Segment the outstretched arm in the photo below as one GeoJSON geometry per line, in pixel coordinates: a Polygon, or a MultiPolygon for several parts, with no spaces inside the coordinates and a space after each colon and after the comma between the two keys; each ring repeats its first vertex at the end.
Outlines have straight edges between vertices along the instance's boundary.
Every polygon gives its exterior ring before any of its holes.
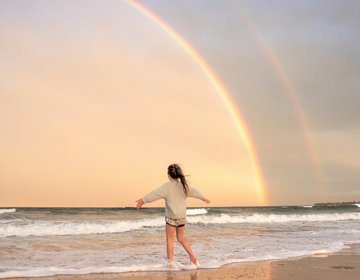
{"type": "Polygon", "coordinates": [[[135,202],[137,203],[136,208],[139,210],[142,206],[143,204],[152,202],[166,197],[168,190],[167,184],[163,184],[162,186],[156,189],[140,199],[135,202]]]}
{"type": "Polygon", "coordinates": [[[210,204],[210,200],[209,200],[204,197],[203,196],[202,201],[203,201],[207,203],[208,204],[210,204]]]}
{"type": "Polygon", "coordinates": [[[189,186],[188,189],[188,197],[193,197],[203,201],[207,203],[208,204],[211,202],[203,196],[198,190],[194,188],[189,186]]]}
{"type": "Polygon", "coordinates": [[[142,199],[138,199],[140,200],[134,201],[137,203],[136,208],[139,210],[142,206],[144,204],[142,199]]]}

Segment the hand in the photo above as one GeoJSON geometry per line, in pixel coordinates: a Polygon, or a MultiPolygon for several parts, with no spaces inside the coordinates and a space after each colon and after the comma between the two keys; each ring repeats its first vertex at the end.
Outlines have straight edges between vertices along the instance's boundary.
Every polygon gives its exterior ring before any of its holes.
{"type": "Polygon", "coordinates": [[[142,206],[144,204],[142,199],[138,199],[140,200],[134,201],[137,203],[136,208],[139,210],[142,206]]]}
{"type": "Polygon", "coordinates": [[[208,204],[210,204],[210,200],[209,200],[204,197],[202,200],[208,204]]]}

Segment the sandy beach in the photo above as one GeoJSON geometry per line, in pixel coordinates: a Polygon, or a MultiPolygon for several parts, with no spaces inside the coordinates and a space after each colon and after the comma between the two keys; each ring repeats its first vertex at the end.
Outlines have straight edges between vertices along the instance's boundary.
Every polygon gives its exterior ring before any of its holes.
{"type": "MultiPolygon", "coordinates": [[[[110,274],[94,274],[78,276],[69,276],[47,277],[45,279],[58,280],[79,280],[102,279],[127,280],[210,280],[238,279],[281,280],[289,279],[294,280],[301,280],[305,279],[310,280],[352,280],[359,279],[360,271],[360,244],[354,244],[338,252],[331,254],[315,255],[306,257],[260,263],[234,264],[225,266],[219,269],[201,269],[190,271],[168,272],[150,272],[132,273],[110,274]]],[[[32,280],[45,278],[26,278],[32,280]]]]}

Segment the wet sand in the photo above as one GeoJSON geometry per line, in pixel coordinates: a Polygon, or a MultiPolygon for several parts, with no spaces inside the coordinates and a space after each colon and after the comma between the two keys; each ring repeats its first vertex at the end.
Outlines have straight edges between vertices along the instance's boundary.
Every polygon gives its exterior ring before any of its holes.
{"type": "MultiPolygon", "coordinates": [[[[112,279],[114,280],[211,280],[222,280],[226,279],[241,280],[255,279],[264,280],[356,280],[360,279],[360,244],[356,244],[333,254],[325,254],[295,259],[291,259],[261,263],[231,264],[218,269],[201,269],[190,271],[168,272],[152,272],[132,273],[110,274],[96,274],[76,276],[63,276],[36,278],[39,279],[66,280],[112,279]]],[[[20,278],[34,280],[35,278],[20,278]]]]}

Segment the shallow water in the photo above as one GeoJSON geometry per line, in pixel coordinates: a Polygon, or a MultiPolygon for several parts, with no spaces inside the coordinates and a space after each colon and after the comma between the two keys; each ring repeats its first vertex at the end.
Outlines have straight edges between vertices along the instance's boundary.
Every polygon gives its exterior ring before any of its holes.
{"type": "MultiPolygon", "coordinates": [[[[15,276],[38,276],[62,274],[76,274],[96,272],[106,272],[166,270],[166,253],[163,208],[145,208],[138,211],[134,208],[9,208],[0,210],[0,278],[15,276]]],[[[308,206],[270,207],[231,207],[188,209],[188,222],[185,229],[185,234],[200,262],[201,267],[218,267],[227,263],[284,258],[337,251],[347,244],[360,242],[360,210],[359,205],[315,207],[308,206]]],[[[188,257],[180,245],[176,242],[174,256],[178,269],[192,269],[197,268],[189,265],[188,257]]]]}

